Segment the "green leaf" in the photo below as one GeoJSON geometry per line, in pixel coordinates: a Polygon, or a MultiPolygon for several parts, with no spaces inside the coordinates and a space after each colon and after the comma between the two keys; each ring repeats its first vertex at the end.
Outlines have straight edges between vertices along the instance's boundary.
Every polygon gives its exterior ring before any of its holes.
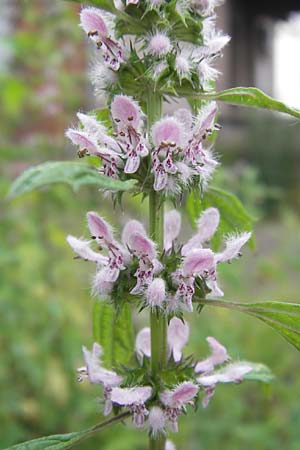
{"type": "Polygon", "coordinates": [[[102,346],[103,350],[103,362],[105,367],[109,368],[116,367],[116,365],[128,365],[132,356],[134,347],[134,334],[132,322],[130,305],[126,303],[121,307],[120,311],[116,310],[112,305],[104,301],[97,301],[94,306],[93,315],[93,332],[94,340],[102,346]]]}
{"type": "Polygon", "coordinates": [[[69,1],[82,4],[92,5],[102,9],[113,13],[116,12],[116,8],[115,8],[113,0],[69,0],[69,1]]]}
{"type": "Polygon", "coordinates": [[[118,191],[124,191],[129,190],[134,187],[135,181],[133,180],[125,181],[125,182],[107,177],[98,173],[94,167],[78,162],[58,161],[56,162],[47,162],[25,170],[12,184],[9,193],[9,198],[13,198],[25,193],[30,192],[38,188],[53,184],[62,183],[68,184],[70,186],[76,191],[83,185],[94,185],[99,188],[104,189],[118,191]]]}
{"type": "Polygon", "coordinates": [[[200,303],[209,306],[218,306],[246,313],[259,319],[274,329],[280,334],[289,342],[299,350],[300,350],[300,304],[296,304],[283,302],[272,302],[244,303],[222,300],[211,300],[199,300],[200,303]]]}
{"type": "MultiPolygon", "coordinates": [[[[196,221],[204,210],[210,207],[214,207],[218,209],[220,213],[220,224],[212,240],[213,247],[217,249],[221,243],[225,235],[233,232],[252,231],[254,219],[247,212],[237,197],[233,194],[216,187],[209,187],[201,198],[199,192],[193,191],[188,195],[186,208],[192,225],[196,225],[196,221]]],[[[251,246],[254,247],[255,245],[254,237],[252,237],[250,241],[251,246]]]]}
{"type": "Polygon", "coordinates": [[[200,94],[200,97],[205,100],[215,100],[225,102],[233,105],[257,108],[261,108],[271,110],[288,114],[297,118],[300,118],[300,110],[289,106],[267,95],[259,89],[251,87],[237,87],[218,92],[204,94],[200,94]]]}

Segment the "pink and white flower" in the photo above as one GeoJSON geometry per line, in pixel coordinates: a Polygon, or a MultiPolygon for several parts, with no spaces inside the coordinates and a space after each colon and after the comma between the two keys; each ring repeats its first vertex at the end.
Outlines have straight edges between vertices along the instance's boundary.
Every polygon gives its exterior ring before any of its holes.
{"type": "Polygon", "coordinates": [[[182,351],[183,347],[187,344],[189,337],[189,326],[187,322],[176,317],[173,317],[170,321],[168,328],[167,335],[168,345],[172,353],[174,361],[179,362],[182,357],[182,351]]]}
{"type": "Polygon", "coordinates": [[[157,258],[156,246],[152,240],[142,233],[137,231],[133,231],[128,238],[128,248],[132,255],[138,259],[139,265],[137,271],[135,272],[135,276],[137,280],[136,286],[130,292],[135,295],[143,293],[147,287],[151,284],[155,275],[159,273],[162,269],[162,265],[157,258]]]}
{"type": "Polygon", "coordinates": [[[167,212],[164,217],[164,249],[167,253],[172,247],[173,243],[179,235],[181,227],[181,216],[179,212],[175,210],[170,210],[172,211],[167,212]]]}
{"type": "Polygon", "coordinates": [[[105,281],[114,283],[118,278],[120,270],[125,270],[125,261],[127,256],[124,248],[114,239],[112,231],[110,225],[95,212],[88,212],[87,215],[88,226],[91,233],[93,239],[104,249],[108,250],[108,263],[104,270],[105,270],[104,282],[105,281]]]}
{"type": "Polygon", "coordinates": [[[183,309],[191,312],[193,311],[192,300],[195,290],[194,284],[196,277],[203,277],[205,278],[215,270],[214,253],[209,249],[203,249],[195,249],[183,258],[182,266],[173,275],[173,281],[178,285],[175,297],[183,309]]]}
{"type": "Polygon", "coordinates": [[[173,390],[167,390],[163,391],[160,395],[160,399],[165,407],[165,416],[170,425],[173,432],[178,432],[178,418],[186,404],[192,404],[194,397],[198,394],[199,387],[191,381],[187,381],[180,384],[173,390]]]}
{"type": "Polygon", "coordinates": [[[80,16],[80,25],[91,39],[96,43],[98,49],[101,49],[104,61],[112,70],[116,71],[120,68],[120,63],[123,62],[123,50],[121,45],[113,38],[113,25],[110,16],[106,13],[94,7],[87,7],[82,9],[80,16]]]}
{"type": "Polygon", "coordinates": [[[123,162],[121,158],[121,150],[115,139],[108,135],[107,129],[97,120],[95,116],[78,113],[77,115],[84,129],[76,128],[71,128],[66,131],[66,136],[71,140],[73,144],[79,146],[78,156],[82,157],[86,155],[93,155],[99,157],[102,161],[102,166],[99,171],[101,173],[112,178],[118,178],[119,170],[122,168],[123,162]]]}
{"type": "Polygon", "coordinates": [[[211,355],[207,358],[197,363],[195,367],[195,373],[203,373],[205,374],[210,373],[214,370],[215,366],[222,364],[229,360],[230,358],[227,352],[227,349],[214,338],[212,337],[207,337],[206,339],[209,345],[211,351],[211,355]]]}
{"type": "Polygon", "coordinates": [[[149,327],[145,327],[139,331],[136,337],[135,345],[135,349],[137,357],[140,363],[142,364],[143,360],[144,355],[145,356],[149,358],[151,357],[151,332],[149,327]]]}
{"type": "Polygon", "coordinates": [[[154,174],[154,190],[159,191],[165,189],[167,186],[169,176],[174,175],[178,172],[178,168],[174,162],[177,154],[185,143],[186,139],[185,132],[180,122],[174,117],[166,117],[155,123],[152,129],[152,138],[155,148],[152,154],[152,171],[154,174]]]}
{"type": "Polygon", "coordinates": [[[242,382],[245,375],[252,371],[254,367],[251,363],[245,362],[233,362],[235,363],[228,364],[223,368],[210,374],[204,374],[196,379],[203,388],[205,392],[205,395],[202,401],[202,405],[204,408],[207,407],[211,398],[214,394],[217,383],[238,383],[242,382]]]}
{"type": "Polygon", "coordinates": [[[126,162],[124,169],[124,172],[129,174],[134,173],[138,170],[141,158],[148,155],[148,150],[146,142],[140,131],[141,131],[143,114],[139,106],[132,98],[125,95],[116,95],[111,105],[111,112],[113,120],[116,124],[118,137],[126,162]]]}
{"type": "MultiPolygon", "coordinates": [[[[203,279],[208,287],[211,291],[210,295],[222,297],[223,293],[218,284],[217,279],[217,264],[224,262],[230,262],[234,259],[240,256],[241,249],[251,237],[251,232],[245,232],[229,236],[225,240],[225,248],[222,252],[215,253],[211,250],[203,247],[212,237],[216,231],[219,224],[220,218],[219,211],[215,208],[207,208],[202,214],[198,221],[196,234],[183,246],[181,251],[182,257],[182,264],[172,275],[173,282],[178,287],[172,301],[169,298],[169,302],[172,307],[170,310],[174,311],[180,307],[189,311],[193,311],[192,301],[195,290],[195,280],[198,276],[203,279]]],[[[169,248],[173,241],[173,236],[171,231],[169,242],[167,242],[167,248],[169,248]]],[[[178,229],[175,233],[179,233],[178,229]]]]}
{"type": "Polygon", "coordinates": [[[136,427],[140,428],[144,426],[145,418],[150,414],[145,405],[145,402],[151,397],[152,393],[152,388],[149,386],[136,386],[138,387],[125,388],[121,388],[117,387],[112,389],[111,394],[111,401],[116,404],[122,406],[129,406],[130,410],[133,415],[133,421],[136,427]]]}
{"type": "Polygon", "coordinates": [[[91,351],[87,350],[87,348],[83,346],[82,348],[85,362],[85,366],[78,369],[79,376],[78,377],[78,381],[81,381],[86,378],[93,384],[95,383],[103,385],[104,390],[104,398],[105,400],[104,415],[109,415],[112,409],[111,393],[113,388],[120,385],[123,379],[123,378],[116,373],[112,371],[106,369],[102,367],[101,361],[102,349],[98,343],[94,343],[91,351]]]}

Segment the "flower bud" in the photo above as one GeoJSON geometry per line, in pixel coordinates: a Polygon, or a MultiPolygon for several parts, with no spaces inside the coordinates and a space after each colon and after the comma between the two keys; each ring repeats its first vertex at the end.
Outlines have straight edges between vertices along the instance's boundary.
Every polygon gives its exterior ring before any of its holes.
{"type": "Polygon", "coordinates": [[[165,284],[164,280],[160,278],[155,278],[148,287],[146,293],[146,298],[148,303],[151,308],[156,307],[162,307],[162,305],[166,297],[166,293],[165,284]]]}
{"type": "Polygon", "coordinates": [[[158,32],[150,39],[148,47],[148,52],[154,56],[160,57],[165,55],[170,52],[170,51],[172,47],[170,40],[165,34],[158,32]]]}
{"type": "Polygon", "coordinates": [[[160,433],[164,431],[165,423],[165,418],[163,410],[159,407],[155,406],[151,408],[148,419],[148,423],[150,430],[150,432],[153,437],[156,437],[158,433],[160,433]]]}

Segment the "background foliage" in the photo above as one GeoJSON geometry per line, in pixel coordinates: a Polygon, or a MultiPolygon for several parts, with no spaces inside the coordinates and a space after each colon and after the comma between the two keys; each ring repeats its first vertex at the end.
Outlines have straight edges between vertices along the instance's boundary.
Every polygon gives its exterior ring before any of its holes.
{"type": "MultiPolygon", "coordinates": [[[[111,222],[123,223],[130,214],[142,218],[146,209],[139,198],[126,202],[126,213],[112,210],[111,204],[93,189],[85,187],[75,194],[70,189],[61,186],[28,194],[9,202],[5,198],[11,181],[26,167],[47,160],[58,160],[73,157],[63,137],[64,130],[74,118],[76,110],[84,104],[87,110],[92,106],[86,77],[85,44],[78,26],[77,7],[62,1],[33,0],[29,2],[11,2],[15,6],[9,43],[11,54],[10,64],[0,75],[2,99],[0,116],[1,200],[0,297],[1,343],[0,392],[1,448],[35,437],[86,428],[101,419],[97,387],[77,383],[75,370],[81,363],[81,344],[91,345],[91,312],[94,304],[89,295],[89,282],[93,269],[89,265],[77,264],[65,242],[65,235],[83,229],[85,211],[100,208],[111,222]]],[[[226,167],[218,175],[219,180],[238,195],[254,216],[259,217],[256,251],[247,250],[238,264],[220,268],[227,299],[239,300],[289,300],[297,302],[299,298],[299,217],[291,212],[299,202],[299,150],[297,146],[298,126],[291,126],[288,120],[281,121],[269,114],[257,120],[245,121],[243,139],[236,145],[222,144],[222,133],[216,147],[226,167]]],[[[299,376],[300,364],[297,352],[263,324],[235,312],[204,308],[200,328],[195,317],[189,351],[205,356],[207,351],[204,338],[210,334],[224,342],[234,357],[267,363],[277,376],[271,387],[262,388],[252,382],[238,387],[220,386],[209,408],[181,420],[181,434],[174,437],[178,447],[188,449],[230,450],[237,448],[262,450],[299,449],[299,376]]],[[[101,448],[110,450],[141,449],[145,447],[146,435],[119,424],[117,429],[108,430],[79,446],[84,450],[101,448]]],[[[135,323],[137,330],[142,326],[140,317],[135,323]]]]}

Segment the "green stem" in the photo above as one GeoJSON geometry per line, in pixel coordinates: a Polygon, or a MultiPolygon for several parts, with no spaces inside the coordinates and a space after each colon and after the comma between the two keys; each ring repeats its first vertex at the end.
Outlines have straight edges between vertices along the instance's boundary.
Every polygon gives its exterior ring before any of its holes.
{"type": "Polygon", "coordinates": [[[163,450],[165,449],[165,445],[166,439],[164,435],[160,435],[153,439],[150,438],[149,445],[149,450],[163,450]]]}
{"type": "MultiPolygon", "coordinates": [[[[162,369],[166,367],[167,363],[167,316],[156,311],[150,311],[151,343],[151,371],[153,379],[157,384],[159,381],[159,374],[162,369]]],[[[163,250],[164,233],[163,235],[164,207],[163,201],[161,195],[153,190],[149,195],[149,225],[150,237],[157,245],[160,254],[163,250]]],[[[149,94],[147,100],[148,132],[150,132],[153,123],[161,117],[162,105],[162,98],[158,93],[154,93],[149,90],[149,94]]],[[[149,450],[164,450],[166,438],[162,435],[153,438],[150,435],[149,444],[149,450]]]]}

